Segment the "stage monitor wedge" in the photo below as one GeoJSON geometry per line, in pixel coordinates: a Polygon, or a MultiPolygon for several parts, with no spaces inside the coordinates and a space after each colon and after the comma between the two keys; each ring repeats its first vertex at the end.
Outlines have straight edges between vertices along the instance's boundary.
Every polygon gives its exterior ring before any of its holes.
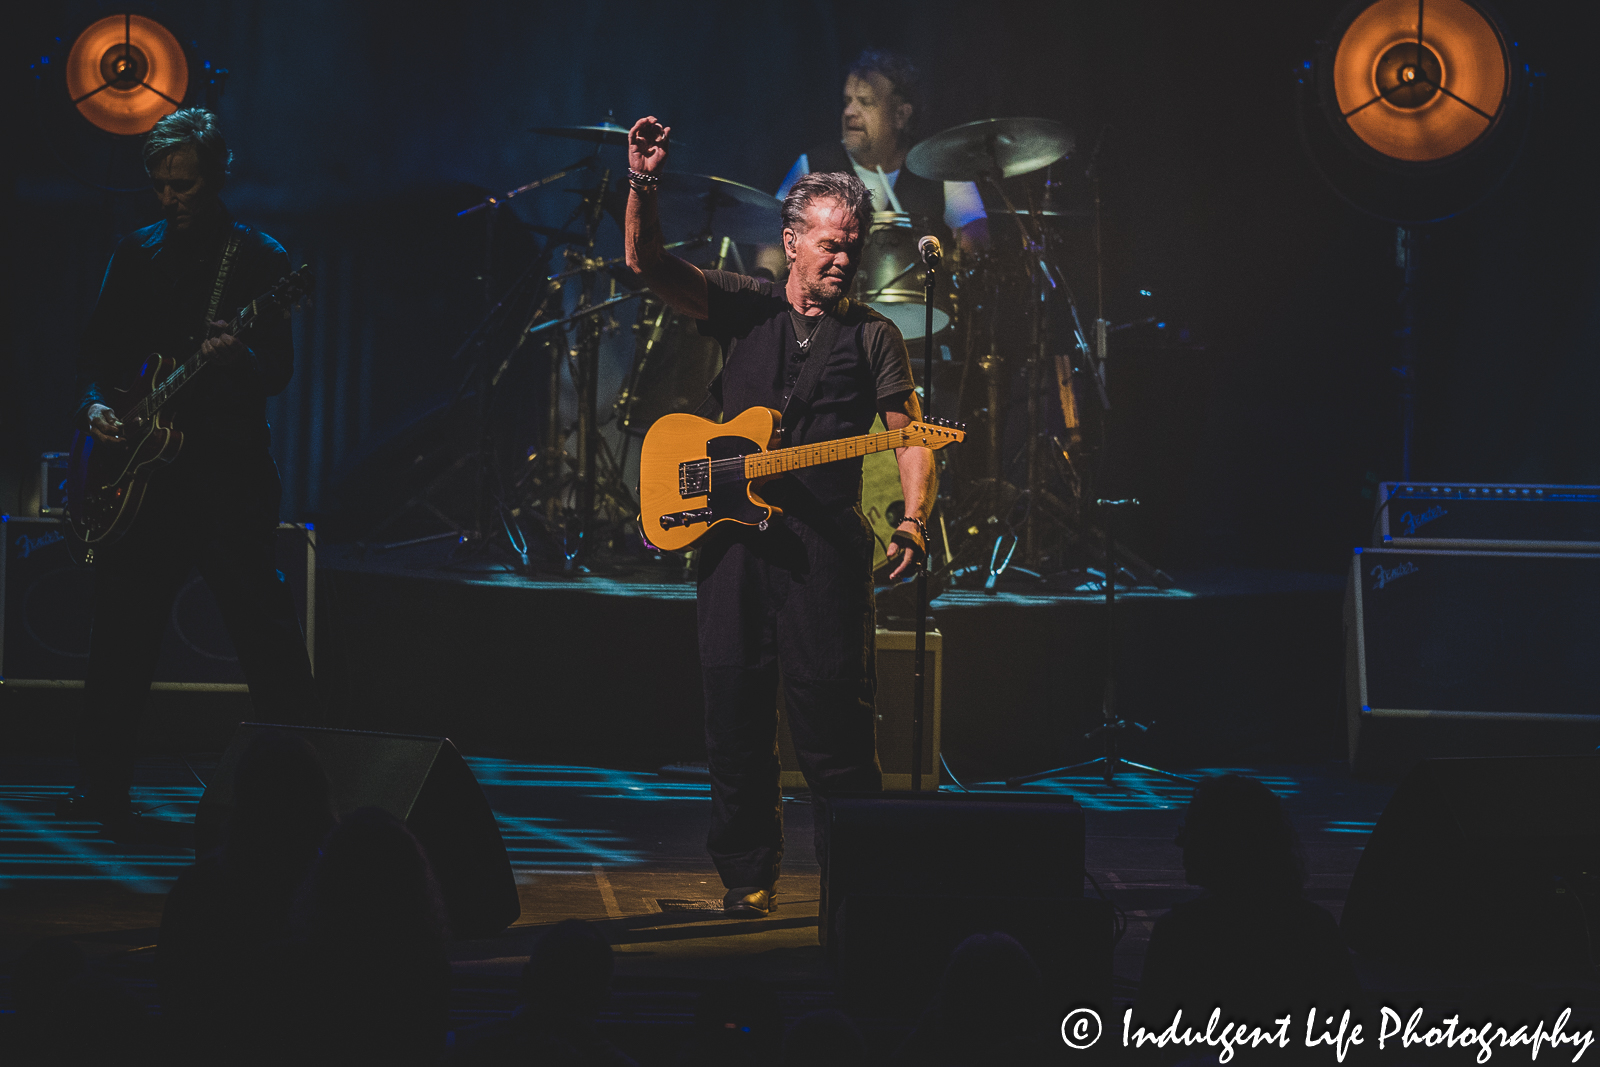
{"type": "Polygon", "coordinates": [[[492,810],[473,774],[447,738],[242,722],[201,798],[195,821],[197,855],[221,844],[232,816],[234,776],[248,743],[260,731],[277,730],[303,738],[314,748],[329,778],[336,810],[341,814],[366,806],[379,807],[406,823],[426,850],[440,885],[453,930],[458,937],[488,937],[513,923],[520,914],[520,901],[509,859],[492,810]]]}

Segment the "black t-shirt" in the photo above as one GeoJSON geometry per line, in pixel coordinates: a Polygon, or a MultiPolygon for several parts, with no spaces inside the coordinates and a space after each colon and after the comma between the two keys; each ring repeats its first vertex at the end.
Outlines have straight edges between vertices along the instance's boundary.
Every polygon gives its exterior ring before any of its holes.
{"type": "MultiPolygon", "coordinates": [[[[792,311],[783,291],[771,281],[707,269],[708,317],[697,325],[701,333],[720,342],[725,357],[720,389],[724,412],[729,418],[757,405],[782,410],[807,354],[800,344],[818,325],[816,318],[805,319],[792,311]]],[[[808,444],[869,433],[881,402],[907,394],[914,386],[909,355],[900,333],[890,321],[864,305],[846,301],[832,313],[844,323],[830,352],[813,354],[827,360],[808,406],[796,400],[784,416],[788,444],[808,444]]],[[[801,514],[856,504],[860,498],[861,462],[859,458],[796,471],[764,486],[761,493],[773,504],[801,514]]]]}

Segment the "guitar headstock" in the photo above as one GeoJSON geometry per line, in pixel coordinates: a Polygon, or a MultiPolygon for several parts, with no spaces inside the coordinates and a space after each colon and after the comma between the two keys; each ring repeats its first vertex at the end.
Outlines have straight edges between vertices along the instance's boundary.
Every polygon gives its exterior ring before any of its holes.
{"type": "Polygon", "coordinates": [[[255,302],[257,313],[280,310],[287,315],[291,309],[303,300],[309,303],[309,295],[315,284],[314,273],[309,265],[302,265],[302,267],[281,279],[255,302]]]}
{"type": "Polygon", "coordinates": [[[935,450],[964,440],[966,431],[965,424],[953,420],[930,416],[905,428],[904,432],[907,436],[907,444],[925,447],[935,450]]]}

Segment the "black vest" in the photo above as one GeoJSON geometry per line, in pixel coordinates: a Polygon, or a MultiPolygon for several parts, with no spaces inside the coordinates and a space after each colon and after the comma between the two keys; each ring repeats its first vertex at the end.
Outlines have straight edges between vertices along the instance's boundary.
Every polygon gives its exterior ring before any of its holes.
{"type": "MultiPolygon", "coordinates": [[[[866,324],[882,316],[856,301],[846,301],[830,316],[842,313],[843,323],[831,352],[802,353],[783,291],[770,282],[763,282],[764,293],[740,293],[735,299],[761,302],[762,319],[747,333],[730,337],[726,360],[715,391],[729,416],[759,405],[784,411],[786,398],[798,376],[802,358],[827,358],[808,405],[796,397],[784,415],[788,444],[805,444],[867,434],[877,414],[876,383],[864,337],[866,324]]],[[[852,506],[859,501],[862,460],[857,458],[795,471],[763,487],[761,491],[772,503],[801,516],[852,506]]]]}
{"type": "MultiPolygon", "coordinates": [[[[902,166],[893,183],[893,189],[905,213],[924,217],[927,223],[943,241],[948,241],[948,231],[944,221],[945,204],[943,183],[930,180],[912,173],[908,167],[902,166]]],[[[829,173],[836,172],[857,174],[848,155],[839,142],[832,142],[806,153],[811,172],[829,173]]]]}

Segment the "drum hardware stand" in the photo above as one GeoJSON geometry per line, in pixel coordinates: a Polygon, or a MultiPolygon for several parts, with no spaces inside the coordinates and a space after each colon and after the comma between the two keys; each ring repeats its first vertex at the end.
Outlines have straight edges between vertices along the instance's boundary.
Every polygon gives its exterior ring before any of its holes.
{"type": "MultiPolygon", "coordinates": [[[[1105,755],[1075,764],[1006,780],[1007,786],[1013,788],[1040,780],[1067,775],[1091,766],[1101,765],[1105,785],[1112,785],[1119,767],[1134,768],[1172,780],[1192,784],[1194,779],[1155,767],[1125,759],[1119,755],[1116,741],[1120,734],[1131,729],[1143,734],[1149,728],[1143,724],[1122,718],[1115,705],[1115,687],[1117,656],[1115,601],[1116,582],[1108,577],[1104,582],[1106,613],[1106,676],[1103,694],[1103,723],[1083,735],[1085,740],[1103,739],[1105,747],[1105,755]]],[[[1098,499],[1095,503],[1103,514],[1104,550],[1108,559],[1113,558],[1114,548],[1113,530],[1115,513],[1120,509],[1139,505],[1137,499],[1098,499]]]]}
{"type": "MultiPolygon", "coordinates": [[[[648,323],[640,322],[635,324],[635,330],[644,336],[636,345],[636,357],[612,407],[612,418],[625,434],[633,432],[635,411],[639,398],[640,385],[675,316],[673,310],[662,301],[659,311],[648,323]]],[[[737,268],[743,274],[743,261],[736,244],[730,237],[723,237],[711,269],[725,270],[730,257],[737,268]]],[[[670,247],[698,244],[709,238],[697,237],[670,247]]]]}
{"type": "MultiPolygon", "coordinates": [[[[481,275],[486,313],[451,357],[452,363],[461,360],[470,349],[477,349],[468,372],[457,389],[453,403],[458,402],[469,385],[475,381],[479,436],[478,451],[461,457],[377,525],[369,535],[375,535],[417,507],[424,508],[449,527],[440,533],[396,542],[363,544],[362,548],[383,551],[454,538],[462,545],[485,546],[504,532],[508,545],[524,569],[529,565],[527,543],[514,511],[508,510],[495,484],[500,481],[494,460],[490,425],[493,392],[522,345],[522,336],[492,375],[486,373],[481,348],[502,317],[522,302],[527,282],[543,269],[544,257],[518,279],[506,296],[496,300],[494,257],[501,207],[510,200],[593,166],[600,152],[596,150],[556,172],[506,192],[503,196],[488,195],[481,201],[456,213],[457,219],[483,212],[485,219],[484,262],[481,275]],[[469,463],[473,468],[475,509],[469,526],[453,520],[433,503],[434,493],[451,482],[469,463]],[[490,531],[490,511],[494,511],[500,530],[490,531]]],[[[537,320],[549,295],[546,289],[535,303],[529,321],[537,320]]]]}
{"type": "MultiPolygon", "coordinates": [[[[1155,767],[1127,760],[1118,755],[1117,740],[1119,735],[1131,729],[1143,734],[1149,727],[1122,717],[1116,706],[1117,651],[1116,585],[1118,546],[1115,539],[1115,517],[1121,509],[1139,506],[1137,498],[1113,499],[1100,498],[1094,502],[1101,515],[1104,570],[1102,583],[1105,599],[1105,643],[1106,653],[1101,725],[1085,734],[1084,739],[1103,738],[1106,755],[1076,764],[1009,779],[1006,785],[1013,787],[1068,774],[1098,764],[1102,766],[1104,783],[1112,786],[1119,766],[1127,766],[1176,781],[1192,783],[1193,779],[1155,767]]],[[[1097,280],[1096,356],[1093,367],[1102,408],[1100,461],[1103,485],[1110,470],[1111,441],[1109,424],[1111,408],[1106,383],[1107,337],[1109,330],[1104,314],[1103,285],[1097,280]]],[[[1097,168],[1099,149],[1097,145],[1088,171],[1095,184],[1096,218],[1097,279],[1101,276],[1100,237],[1100,201],[1097,168]]]]}
{"type": "Polygon", "coordinates": [[[550,346],[549,410],[543,462],[556,470],[548,473],[542,507],[548,528],[560,531],[561,570],[568,574],[589,570],[589,542],[599,517],[601,500],[628,516],[637,511],[631,495],[622,485],[619,464],[598,434],[597,387],[600,345],[604,333],[621,327],[608,319],[612,308],[642,295],[642,291],[616,295],[614,279],[610,296],[594,303],[595,281],[610,262],[592,257],[593,238],[599,222],[595,208],[601,201],[610,176],[608,171],[594,196],[585,198],[589,243],[586,254],[568,251],[569,269],[551,278],[552,288],[559,290],[562,279],[575,276],[581,280],[577,304],[573,313],[528,328],[528,337],[553,331],[550,346]],[[574,448],[568,453],[560,399],[563,364],[577,392],[574,448]],[[562,504],[568,488],[572,497],[569,505],[562,504]],[[571,478],[561,477],[570,466],[571,478]]]}
{"type": "MultiPolygon", "coordinates": [[[[536,299],[529,293],[531,280],[542,275],[547,256],[541,255],[497,302],[493,303],[451,356],[451,363],[468,362],[468,368],[454,394],[452,406],[460,402],[470,386],[475,394],[478,435],[478,450],[464,454],[380,522],[367,535],[372,538],[418,507],[426,510],[448,527],[439,533],[387,543],[357,542],[359,548],[380,552],[450,539],[478,550],[497,544],[500,536],[524,569],[528,564],[527,539],[516,520],[516,512],[507,508],[494,452],[491,425],[493,392],[521,346],[520,338],[491,375],[482,348],[511,312],[533,299],[532,319],[541,315],[549,294],[542,284],[536,299]],[[472,467],[474,507],[470,525],[456,521],[435,505],[433,497],[468,467],[472,467]],[[491,528],[491,511],[499,529],[491,528]]],[[[469,214],[482,207],[482,203],[457,215],[469,214]]],[[[494,216],[490,211],[491,230],[494,216]]]]}

